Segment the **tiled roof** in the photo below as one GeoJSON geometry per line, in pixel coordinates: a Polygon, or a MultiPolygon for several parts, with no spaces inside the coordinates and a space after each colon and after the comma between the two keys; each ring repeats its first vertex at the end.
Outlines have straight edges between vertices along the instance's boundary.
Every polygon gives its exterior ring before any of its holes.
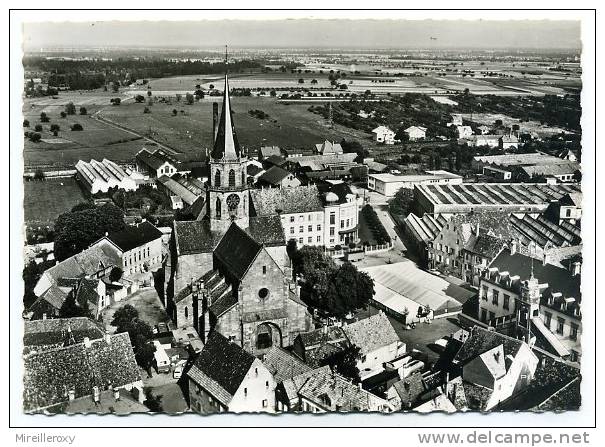
{"type": "Polygon", "coordinates": [[[530,178],[535,175],[553,176],[573,174],[580,170],[580,165],[576,162],[567,162],[567,163],[543,165],[521,166],[518,168],[522,171],[530,178]]]}
{"type": "Polygon", "coordinates": [[[142,380],[135,359],[128,333],[121,333],[111,336],[109,345],[104,338],[91,341],[90,349],[81,343],[28,355],[24,357],[24,411],[29,412],[36,411],[58,403],[68,401],[68,392],[73,389],[76,398],[92,395],[94,385],[103,390],[111,384],[114,387],[119,387],[142,380]]]}
{"type": "Polygon", "coordinates": [[[232,291],[229,293],[227,293],[220,296],[210,305],[210,309],[216,318],[222,315],[238,303],[238,299],[237,298],[232,291]]]}
{"type": "Polygon", "coordinates": [[[392,385],[394,388],[401,401],[402,409],[405,409],[413,406],[418,399],[425,391],[425,387],[422,378],[422,372],[416,371],[404,379],[397,381],[392,385]]]}
{"type": "Polygon", "coordinates": [[[464,343],[462,345],[454,358],[455,361],[464,364],[471,360],[496,347],[502,345],[505,358],[511,354],[514,358],[523,344],[523,341],[506,336],[495,331],[491,331],[475,325],[464,343]]]}
{"type": "Polygon", "coordinates": [[[361,354],[365,355],[380,348],[400,341],[398,336],[389,320],[385,314],[381,312],[372,316],[347,325],[343,326],[343,330],[351,343],[360,348],[361,354]]]}
{"type": "Polygon", "coordinates": [[[246,230],[255,241],[268,247],[275,246],[286,246],[286,240],[283,227],[281,222],[281,218],[277,215],[267,215],[265,216],[255,216],[249,218],[249,225],[246,230]]]}
{"type": "Polygon", "coordinates": [[[49,304],[56,309],[60,309],[62,306],[69,293],[61,288],[55,285],[51,285],[47,291],[42,294],[41,298],[49,304]]]}
{"type": "Polygon", "coordinates": [[[49,348],[62,347],[69,337],[70,331],[76,343],[81,343],[85,337],[92,339],[96,339],[101,338],[104,334],[103,329],[96,323],[90,319],[85,317],[79,317],[75,318],[65,318],[24,321],[24,336],[23,340],[25,351],[45,349],[49,348]]]}
{"type": "Polygon", "coordinates": [[[327,411],[338,411],[342,412],[357,411],[384,411],[389,412],[393,410],[392,406],[386,400],[382,399],[352,383],[338,374],[323,370],[311,375],[300,389],[299,395],[314,402],[327,411]]]}
{"type": "Polygon", "coordinates": [[[487,404],[493,393],[491,389],[478,385],[464,381],[463,380],[462,385],[468,408],[474,410],[485,411],[487,404]]]}
{"type": "Polygon", "coordinates": [[[272,166],[261,175],[258,180],[272,185],[279,185],[281,181],[287,177],[292,173],[278,166],[272,166]]]}
{"type": "Polygon", "coordinates": [[[99,295],[97,289],[101,280],[97,279],[91,279],[83,278],[80,282],[76,294],[76,302],[81,303],[84,301],[88,302],[91,309],[94,308],[95,310],[98,305],[99,299],[99,295]]]}
{"type": "Polygon", "coordinates": [[[258,216],[273,215],[279,212],[284,214],[310,212],[323,210],[323,206],[317,186],[311,185],[280,189],[276,188],[267,188],[250,191],[251,201],[258,216]]]}
{"type": "Polygon", "coordinates": [[[287,378],[283,380],[283,386],[287,396],[290,401],[295,400],[298,396],[298,392],[300,389],[311,376],[318,375],[325,375],[330,374],[331,371],[329,366],[326,365],[315,369],[310,369],[307,371],[294,376],[291,378],[287,378]]]}
{"type": "MultiPolygon", "coordinates": [[[[201,352],[197,357],[192,368],[188,373],[189,377],[203,386],[212,383],[213,388],[220,390],[223,397],[230,396],[229,399],[234,395],[245,378],[255,359],[255,357],[234,343],[229,342],[225,337],[216,331],[212,331],[208,337],[207,342],[201,352]],[[197,382],[200,378],[207,383],[197,382]]],[[[221,396],[214,396],[220,399],[221,396]]]]}
{"type": "Polygon", "coordinates": [[[61,278],[81,278],[96,273],[99,269],[99,264],[102,263],[105,267],[112,266],[122,266],[121,255],[114,245],[106,241],[101,240],[92,246],[79,253],[68,258],[52,267],[45,272],[56,282],[61,278]]]}
{"type": "Polygon", "coordinates": [[[577,245],[581,243],[581,233],[580,228],[566,222],[562,224],[558,225],[550,221],[542,215],[535,218],[527,214],[521,219],[511,214],[511,221],[516,231],[524,236],[529,240],[533,241],[543,248],[548,242],[552,246],[559,247],[571,245],[577,245]]]}
{"type": "Polygon", "coordinates": [[[326,359],[350,345],[350,342],[341,327],[331,326],[319,329],[309,332],[299,334],[299,337],[305,349],[304,358],[305,362],[313,367],[317,367],[326,359]]]}
{"type": "Polygon", "coordinates": [[[247,233],[239,227],[236,223],[232,223],[227,231],[214,251],[214,257],[236,278],[241,280],[254,260],[263,248],[262,245],[257,242],[247,233]]]}
{"type": "Polygon", "coordinates": [[[506,241],[498,237],[493,236],[486,234],[481,234],[474,242],[474,243],[468,250],[476,254],[478,254],[488,259],[492,259],[496,257],[505,246],[506,248],[506,241]]]}
{"type": "Polygon", "coordinates": [[[265,354],[263,362],[273,376],[276,382],[279,383],[287,379],[291,379],[300,374],[310,371],[312,368],[287,351],[277,346],[274,346],[265,354]]]}
{"type": "Polygon", "coordinates": [[[203,253],[210,253],[216,248],[224,234],[215,231],[211,231],[209,221],[205,219],[198,221],[174,221],[174,235],[177,245],[177,250],[180,255],[203,253]]]}
{"type": "Polygon", "coordinates": [[[158,151],[151,152],[146,149],[142,149],[135,156],[138,161],[154,169],[158,169],[166,162],[174,164],[173,161],[163,156],[163,153],[158,151]]]}
{"type": "Polygon", "coordinates": [[[126,252],[162,237],[162,232],[155,227],[152,223],[146,221],[136,225],[126,225],[122,230],[108,234],[107,238],[120,248],[122,251],[126,252]]]}
{"type": "Polygon", "coordinates": [[[329,192],[333,193],[338,197],[338,201],[334,202],[331,202],[331,204],[341,204],[347,202],[347,196],[354,195],[350,187],[345,182],[335,184],[325,183],[318,185],[318,189],[322,196],[321,196],[325,204],[326,203],[325,196],[329,192]]]}

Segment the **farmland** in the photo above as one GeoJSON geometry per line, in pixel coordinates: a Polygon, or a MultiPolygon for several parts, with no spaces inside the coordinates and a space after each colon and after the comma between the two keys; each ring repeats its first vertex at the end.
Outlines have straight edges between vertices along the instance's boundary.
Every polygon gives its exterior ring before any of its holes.
{"type": "Polygon", "coordinates": [[[83,193],[76,179],[72,178],[67,178],[49,179],[42,181],[28,181],[24,182],[24,214],[25,222],[31,225],[35,224],[40,225],[52,225],[52,222],[62,213],[70,210],[75,205],[85,200],[83,193]]]}
{"type": "MultiPolygon", "coordinates": [[[[274,99],[254,97],[232,97],[232,106],[238,139],[243,146],[254,149],[264,145],[276,145],[287,148],[308,148],[327,139],[337,141],[343,138],[363,140],[371,138],[369,134],[338,126],[331,130],[325,120],[319,116],[308,111],[309,104],[279,102],[274,99]],[[261,110],[270,116],[266,119],[258,119],[247,112],[256,109],[261,110]]],[[[118,107],[108,107],[99,112],[102,118],[122,125],[138,133],[149,136],[179,152],[189,155],[199,153],[205,148],[210,148],[212,144],[212,102],[221,99],[208,97],[191,105],[187,105],[183,102],[177,103],[175,99],[171,104],[157,103],[150,107],[151,113],[143,114],[144,104],[128,103],[118,107]],[[173,109],[177,109],[177,115],[173,116],[173,109]]]]}

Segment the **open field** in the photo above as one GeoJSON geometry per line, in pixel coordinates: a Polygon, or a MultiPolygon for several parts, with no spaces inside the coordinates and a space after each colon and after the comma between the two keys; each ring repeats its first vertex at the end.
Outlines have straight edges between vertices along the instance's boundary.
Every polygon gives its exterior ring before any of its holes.
{"type": "Polygon", "coordinates": [[[24,182],[24,214],[25,222],[29,224],[51,224],[61,214],[70,210],[75,205],[85,200],[83,193],[75,178],[58,178],[56,179],[49,179],[42,181],[28,181],[24,182]]]}
{"type": "Polygon", "coordinates": [[[475,113],[473,114],[460,114],[464,119],[471,120],[480,124],[491,125],[498,119],[502,120],[503,125],[510,127],[514,124],[518,124],[523,131],[528,132],[535,132],[541,135],[552,135],[564,132],[568,133],[570,131],[559,127],[542,124],[536,121],[522,121],[503,114],[487,113],[475,113]]]}
{"type": "MultiPolygon", "coordinates": [[[[43,129],[40,133],[43,140],[35,144],[28,139],[24,140],[24,163],[26,167],[43,166],[50,166],[73,167],[79,159],[89,160],[93,158],[101,159],[107,157],[117,162],[126,161],[131,161],[135,153],[141,149],[143,142],[139,136],[132,133],[99,121],[90,116],[100,107],[96,106],[87,106],[88,115],[69,115],[65,118],[61,118],[60,113],[65,107],[57,105],[50,106],[34,105],[29,103],[23,115],[30,123],[29,129],[23,129],[33,131],[36,125],[41,124],[43,129]],[[51,124],[58,124],[61,128],[56,138],[50,131],[51,124]],[[41,123],[39,115],[44,111],[50,119],[50,123],[41,123]],[[83,127],[83,131],[70,131],[71,125],[78,123],[83,127]]],[[[82,103],[76,103],[77,111],[82,103]]]]}
{"type": "MultiPolygon", "coordinates": [[[[232,97],[232,103],[235,125],[239,141],[244,146],[255,150],[262,145],[276,145],[286,148],[301,147],[308,148],[327,139],[337,141],[343,138],[362,140],[369,140],[370,134],[338,126],[331,130],[321,117],[308,111],[309,104],[295,103],[279,103],[275,99],[254,97],[232,97]],[[248,110],[259,109],[270,115],[268,119],[262,120],[249,115],[248,110]]],[[[148,136],[180,152],[188,154],[199,153],[212,146],[212,102],[221,98],[207,98],[191,105],[175,101],[171,104],[155,103],[151,108],[151,113],[143,114],[144,104],[129,103],[118,107],[107,107],[100,112],[101,117],[148,136]],[[177,109],[178,115],[173,117],[172,110],[177,109]]]]}

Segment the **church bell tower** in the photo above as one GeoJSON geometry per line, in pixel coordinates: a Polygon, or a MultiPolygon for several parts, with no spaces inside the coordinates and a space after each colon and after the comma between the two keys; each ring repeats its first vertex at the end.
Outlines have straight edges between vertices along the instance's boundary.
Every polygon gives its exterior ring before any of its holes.
{"type": "MultiPolygon", "coordinates": [[[[222,108],[217,128],[213,129],[214,135],[214,145],[210,155],[209,190],[207,200],[208,214],[211,224],[211,231],[225,232],[234,220],[241,228],[247,228],[249,224],[249,190],[247,182],[246,164],[247,158],[239,144],[234,127],[229,94],[228,71],[226,70],[225,76],[222,108]]],[[[224,58],[227,66],[227,51],[224,58]]]]}

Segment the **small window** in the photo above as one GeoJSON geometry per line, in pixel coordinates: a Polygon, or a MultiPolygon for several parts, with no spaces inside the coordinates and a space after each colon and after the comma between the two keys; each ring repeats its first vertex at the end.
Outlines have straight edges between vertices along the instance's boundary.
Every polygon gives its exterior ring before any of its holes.
{"type": "Polygon", "coordinates": [[[255,368],[255,376],[258,376],[258,368],[255,368]]]}
{"type": "Polygon", "coordinates": [[[263,275],[266,275],[267,271],[267,267],[264,265],[262,268],[263,275]]]}
{"type": "Polygon", "coordinates": [[[269,388],[269,381],[266,381],[265,384],[266,388],[269,388]]]}
{"type": "Polygon", "coordinates": [[[245,389],[244,387],[244,396],[247,397],[248,392],[246,387],[245,389]]]}
{"type": "Polygon", "coordinates": [[[188,319],[189,312],[188,311],[188,307],[186,306],[184,310],[185,318],[188,319]]]}
{"type": "Polygon", "coordinates": [[[262,406],[263,408],[267,408],[268,404],[268,402],[266,399],[262,401],[262,406]]]}

